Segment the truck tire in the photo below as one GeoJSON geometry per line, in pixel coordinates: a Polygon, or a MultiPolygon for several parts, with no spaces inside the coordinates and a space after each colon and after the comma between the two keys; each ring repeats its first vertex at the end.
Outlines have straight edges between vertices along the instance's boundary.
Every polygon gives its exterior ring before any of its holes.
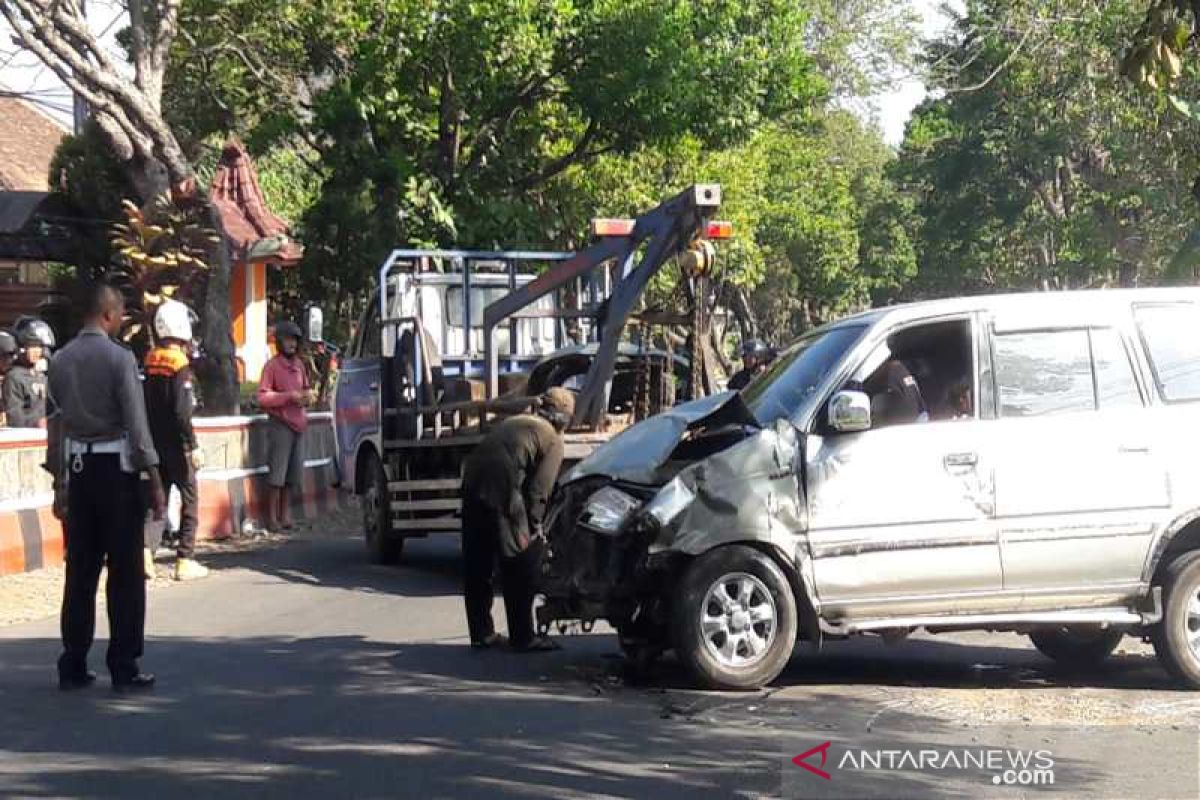
{"type": "Polygon", "coordinates": [[[391,511],[388,499],[387,478],[382,463],[377,456],[371,454],[364,465],[365,485],[360,498],[366,547],[370,563],[391,565],[398,563],[403,552],[404,538],[395,535],[391,526],[391,511]]]}
{"type": "Polygon", "coordinates": [[[1097,626],[1060,626],[1034,630],[1029,634],[1031,641],[1040,652],[1063,666],[1079,669],[1095,666],[1111,655],[1125,634],[1124,629],[1104,628],[1097,626]]]}
{"type": "Polygon", "coordinates": [[[770,557],[748,546],[734,545],[716,549],[697,558],[687,567],[678,584],[672,611],[672,636],[678,657],[704,687],[743,690],[761,688],[778,676],[791,658],[797,634],[797,611],[795,598],[786,576],[770,557]]]}
{"type": "Polygon", "coordinates": [[[1163,572],[1161,583],[1164,598],[1163,619],[1151,628],[1151,638],[1160,662],[1170,674],[1187,688],[1194,689],[1200,688],[1200,551],[1191,551],[1177,556],[1163,572]]]}

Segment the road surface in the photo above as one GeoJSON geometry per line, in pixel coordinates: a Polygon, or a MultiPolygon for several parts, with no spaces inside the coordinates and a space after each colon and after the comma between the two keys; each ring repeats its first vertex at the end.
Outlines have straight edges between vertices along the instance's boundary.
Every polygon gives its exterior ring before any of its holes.
{"type": "MultiPolygon", "coordinates": [[[[46,619],[0,628],[0,796],[153,797],[169,791],[189,796],[319,798],[350,797],[984,797],[988,796],[1197,797],[1197,726],[1200,695],[1175,689],[1140,644],[1127,639],[1124,651],[1100,672],[1063,675],[1015,635],[930,636],[893,644],[867,639],[829,644],[817,655],[802,647],[776,684],[762,693],[725,694],[690,691],[678,666],[669,661],[644,685],[625,683],[614,637],[601,631],[565,636],[559,653],[526,655],[469,650],[458,587],[456,542],[445,537],[410,543],[404,567],[366,565],[360,542],[350,531],[292,542],[263,552],[213,554],[211,579],[151,592],[145,667],[159,674],[159,687],[151,696],[115,697],[104,679],[85,692],[63,694],[56,690],[57,621],[46,619]],[[954,772],[944,759],[954,749],[1044,750],[1053,760],[1054,786],[999,785],[999,771],[954,772]],[[913,769],[894,754],[922,750],[944,754],[913,769]]],[[[92,666],[103,664],[102,640],[92,666]]],[[[1026,783],[1046,777],[1031,770],[1026,783]]]]}

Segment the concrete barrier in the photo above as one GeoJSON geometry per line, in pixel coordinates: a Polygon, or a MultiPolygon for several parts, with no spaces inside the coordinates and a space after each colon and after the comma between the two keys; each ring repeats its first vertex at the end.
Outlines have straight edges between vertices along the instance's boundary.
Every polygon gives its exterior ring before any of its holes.
{"type": "MultiPolygon", "coordinates": [[[[266,416],[248,417],[197,418],[195,424],[198,442],[205,455],[205,468],[199,473],[200,539],[223,539],[240,531],[247,520],[262,521],[266,492],[266,416]]],[[[51,514],[53,495],[49,475],[40,467],[45,459],[46,438],[44,431],[28,429],[0,429],[0,576],[60,564],[63,557],[62,526],[51,514]]],[[[336,489],[335,453],[331,413],[310,413],[310,428],[304,439],[305,461],[302,491],[293,494],[293,513],[300,519],[314,519],[342,505],[348,499],[336,489]]]]}

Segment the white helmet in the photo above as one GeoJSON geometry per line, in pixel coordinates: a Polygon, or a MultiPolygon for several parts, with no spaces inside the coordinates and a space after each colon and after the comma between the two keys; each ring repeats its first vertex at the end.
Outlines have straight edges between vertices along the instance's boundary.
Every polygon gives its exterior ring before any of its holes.
{"type": "Polygon", "coordinates": [[[192,339],[192,333],[194,313],[183,303],[173,300],[166,300],[159,307],[155,314],[154,325],[155,333],[158,339],[175,339],[187,342],[192,339]]]}

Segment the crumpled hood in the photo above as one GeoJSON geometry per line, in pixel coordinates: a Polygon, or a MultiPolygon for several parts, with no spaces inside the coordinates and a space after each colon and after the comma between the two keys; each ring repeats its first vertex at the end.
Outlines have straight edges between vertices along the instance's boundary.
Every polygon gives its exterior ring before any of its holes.
{"type": "Polygon", "coordinates": [[[756,428],[761,427],[737,392],[728,391],[682,404],[631,427],[598,448],[589,456],[566,473],[561,482],[565,484],[587,477],[600,476],[642,484],[658,483],[657,473],[688,432],[704,427],[740,424],[756,428]]]}

